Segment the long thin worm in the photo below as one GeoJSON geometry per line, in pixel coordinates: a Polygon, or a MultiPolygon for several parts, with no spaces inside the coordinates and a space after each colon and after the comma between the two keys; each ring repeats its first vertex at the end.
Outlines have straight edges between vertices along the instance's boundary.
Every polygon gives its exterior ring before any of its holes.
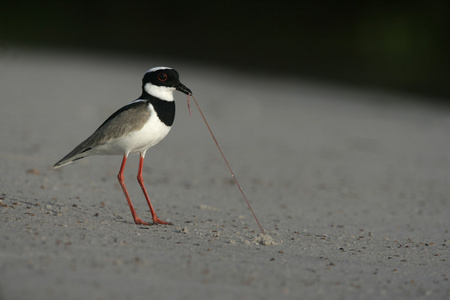
{"type": "Polygon", "coordinates": [[[200,113],[200,114],[204,121],[214,141],[224,160],[230,172],[244,199],[247,204],[247,205],[255,219],[262,233],[265,234],[265,232],[261,225],[248,200],[244,193],[244,192],[240,185],[225,156],[220,147],[218,142],[213,133],[197,102],[195,98],[192,94],[188,94],[187,99],[187,104],[189,111],[190,115],[192,115],[189,100],[190,96],[192,97],[200,113]]]}

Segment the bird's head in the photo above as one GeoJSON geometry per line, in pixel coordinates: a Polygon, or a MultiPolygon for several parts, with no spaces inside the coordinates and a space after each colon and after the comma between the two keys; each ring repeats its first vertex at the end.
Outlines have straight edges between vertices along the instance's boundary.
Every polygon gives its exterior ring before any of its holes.
{"type": "Polygon", "coordinates": [[[148,70],[145,74],[143,78],[143,84],[142,86],[143,92],[160,99],[167,101],[173,101],[173,92],[177,90],[187,95],[191,95],[192,94],[191,90],[182,84],[179,80],[179,75],[177,71],[171,68],[162,66],[160,67],[155,67],[148,70]]]}

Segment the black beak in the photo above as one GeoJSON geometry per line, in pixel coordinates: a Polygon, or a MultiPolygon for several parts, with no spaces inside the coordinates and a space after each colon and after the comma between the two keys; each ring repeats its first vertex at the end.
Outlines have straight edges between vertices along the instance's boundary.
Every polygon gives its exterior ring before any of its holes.
{"type": "Polygon", "coordinates": [[[181,92],[186,94],[187,95],[192,95],[192,93],[190,89],[185,86],[180,82],[178,82],[175,87],[177,88],[175,89],[181,92]]]}

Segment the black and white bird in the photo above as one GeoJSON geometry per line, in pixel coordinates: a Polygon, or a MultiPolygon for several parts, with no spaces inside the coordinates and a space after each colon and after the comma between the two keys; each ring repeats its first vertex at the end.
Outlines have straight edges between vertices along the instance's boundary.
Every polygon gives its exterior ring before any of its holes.
{"type": "Polygon", "coordinates": [[[124,155],[118,175],[118,179],[131,211],[135,224],[152,225],[143,221],[137,216],[124,182],[123,174],[128,155],[132,153],[140,153],[140,159],[137,179],[141,187],[151,212],[154,224],[171,224],[158,218],[148,196],[143,180],[142,174],[144,158],[147,150],[158,143],[168,134],[174,121],[175,113],[175,105],[173,93],[176,90],[188,95],[192,94],[191,90],[182,84],[179,80],[179,75],[176,70],[166,67],[155,67],[148,70],[145,74],[142,81],[142,94],[139,98],[115,112],[89,137],[54,165],[55,169],[64,166],[84,157],[92,155],[124,155]]]}

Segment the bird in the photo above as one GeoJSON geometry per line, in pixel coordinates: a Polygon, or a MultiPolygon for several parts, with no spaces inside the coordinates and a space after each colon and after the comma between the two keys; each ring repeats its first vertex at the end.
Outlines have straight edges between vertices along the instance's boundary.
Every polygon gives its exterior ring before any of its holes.
{"type": "Polygon", "coordinates": [[[171,223],[159,219],[152,205],[144,184],[142,173],[144,160],[147,150],[161,141],[169,132],[174,122],[175,112],[174,91],[179,91],[189,96],[192,95],[192,91],[180,82],[178,73],[174,68],[159,66],[146,71],[142,80],[142,93],[140,97],[119,109],[101,124],[96,131],[55,164],[53,168],[59,168],[91,155],[123,155],[122,162],[117,177],[131,211],[135,223],[139,225],[154,225],[158,224],[171,225],[171,223]],[[152,215],[153,223],[144,222],[137,215],[126,187],[123,175],[128,156],[132,153],[138,153],[140,157],[137,178],[152,215]]]}

